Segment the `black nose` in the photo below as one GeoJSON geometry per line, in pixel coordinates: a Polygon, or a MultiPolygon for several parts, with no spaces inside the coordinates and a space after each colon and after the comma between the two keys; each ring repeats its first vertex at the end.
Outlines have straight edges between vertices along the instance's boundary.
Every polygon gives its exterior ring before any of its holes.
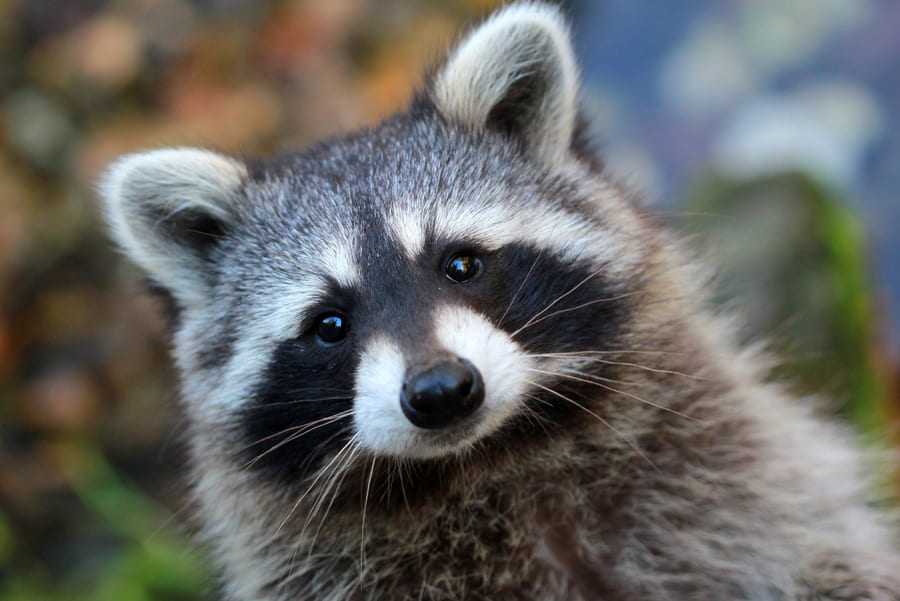
{"type": "Polygon", "coordinates": [[[463,359],[452,359],[443,361],[423,369],[415,370],[408,374],[404,383],[400,399],[402,411],[413,425],[423,428],[434,429],[443,427],[458,419],[471,415],[484,401],[484,387],[480,373],[471,363],[463,359]]]}

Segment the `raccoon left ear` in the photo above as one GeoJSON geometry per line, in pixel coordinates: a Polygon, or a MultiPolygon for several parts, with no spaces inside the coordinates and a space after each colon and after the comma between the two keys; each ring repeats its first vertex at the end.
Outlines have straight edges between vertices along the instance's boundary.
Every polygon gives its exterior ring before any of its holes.
{"type": "Polygon", "coordinates": [[[190,306],[205,301],[210,267],[210,253],[234,221],[239,192],[247,177],[247,167],[235,159],[211,151],[194,148],[167,148],[124,156],[108,168],[98,188],[105,205],[105,213],[112,235],[129,257],[146,271],[157,284],[168,290],[181,306],[190,306]]]}
{"type": "Polygon", "coordinates": [[[572,140],[576,121],[578,85],[578,73],[567,24],[558,9],[547,4],[526,2],[511,5],[492,16],[461,42],[434,78],[432,95],[440,111],[446,116],[471,128],[491,128],[517,137],[534,157],[550,166],[560,165],[566,160],[572,140]]]}

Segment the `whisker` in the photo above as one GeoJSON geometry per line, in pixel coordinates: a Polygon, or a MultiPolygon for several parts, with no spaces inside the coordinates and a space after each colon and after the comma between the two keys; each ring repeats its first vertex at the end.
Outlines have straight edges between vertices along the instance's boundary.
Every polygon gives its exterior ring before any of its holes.
{"type": "MultiPolygon", "coordinates": [[[[357,448],[356,435],[353,435],[326,465],[320,470],[309,486],[294,504],[290,511],[279,527],[279,532],[302,502],[312,491],[325,474],[329,474],[326,479],[330,484],[334,480],[337,474],[343,472],[346,476],[346,468],[353,459],[353,454],[357,448]]],[[[318,500],[322,498],[323,493],[320,489],[317,499],[306,518],[297,539],[290,561],[291,571],[295,564],[298,553],[305,539],[305,533],[313,516],[318,512],[320,505],[318,500]]],[[[319,529],[308,544],[307,562],[311,560],[315,546],[315,541],[318,537],[319,529]]],[[[320,529],[327,515],[327,510],[320,523],[320,529]]],[[[328,508],[330,511],[331,503],[328,508]]]]}
{"type": "Polygon", "coordinates": [[[533,321],[537,319],[547,311],[571,294],[578,290],[583,285],[588,281],[598,275],[608,267],[605,264],[590,274],[581,281],[566,292],[558,297],[538,312],[522,326],[509,336],[513,338],[520,332],[531,325],[533,321]]]}
{"type": "Polygon", "coordinates": [[[312,426],[320,423],[324,421],[332,420],[340,416],[346,416],[350,410],[346,410],[336,414],[327,416],[308,422],[287,427],[275,433],[267,435],[253,442],[243,445],[237,449],[238,452],[246,450],[261,443],[276,437],[312,426]]]}
{"type": "Polygon", "coordinates": [[[533,357],[550,358],[572,358],[611,365],[630,367],[636,368],[655,373],[679,376],[700,381],[711,381],[711,379],[706,377],[667,369],[657,368],[632,362],[616,361],[609,360],[596,357],[585,356],[575,353],[547,353],[543,354],[529,354],[533,357]]]}
{"type": "MultiPolygon", "coordinates": [[[[521,408],[526,418],[531,422],[537,424],[549,437],[550,433],[547,427],[548,420],[539,414],[534,408],[530,407],[526,404],[523,404],[521,408]]],[[[542,404],[548,404],[547,401],[533,394],[527,394],[526,396],[533,401],[542,404]]]]}
{"type": "Polygon", "coordinates": [[[338,460],[348,447],[352,444],[355,438],[351,437],[329,462],[326,466],[319,470],[309,487],[304,491],[293,505],[291,509],[279,525],[273,536],[273,540],[283,528],[296,510],[302,502],[309,494],[313,489],[321,478],[334,462],[338,460]]]}
{"type": "Polygon", "coordinates": [[[567,396],[541,384],[536,382],[528,382],[529,384],[541,389],[579,408],[595,418],[619,436],[640,456],[656,471],[660,471],[659,469],[639,447],[627,436],[615,428],[604,418],[595,412],[567,396]]]}
{"type": "Polygon", "coordinates": [[[519,333],[528,328],[538,324],[546,320],[565,313],[579,310],[592,305],[600,303],[611,302],[625,298],[636,294],[636,292],[628,292],[612,297],[608,297],[600,299],[595,299],[570,308],[562,309],[553,312],[538,319],[533,318],[527,323],[512,334],[511,337],[515,337],[519,333]]]}
{"type": "Polygon", "coordinates": [[[590,350],[568,351],[563,351],[552,353],[536,353],[532,356],[549,357],[563,357],[587,355],[600,355],[635,354],[654,354],[682,356],[688,354],[683,351],[653,350],[643,349],[609,349],[607,350],[590,350]]]}
{"type": "Polygon", "coordinates": [[[245,464],[242,469],[246,471],[267,455],[284,446],[313,431],[350,416],[352,413],[352,408],[330,416],[323,417],[317,420],[296,426],[289,427],[279,432],[265,437],[249,446],[253,446],[267,440],[284,434],[290,431],[295,430],[291,435],[274,445],[245,464]]]}
{"type": "Polygon", "coordinates": [[[505,318],[513,306],[528,280],[540,259],[542,258],[544,250],[543,247],[537,255],[531,265],[518,288],[511,299],[506,309],[501,316],[497,323],[502,324],[505,318]]]}
{"type": "MultiPolygon", "coordinates": [[[[612,392],[632,398],[653,407],[701,424],[706,422],[697,418],[640,397],[632,393],[616,389],[593,378],[580,377],[571,373],[546,371],[535,368],[527,368],[528,370],[547,375],[561,377],[597,386],[612,392]]],[[[593,374],[586,374],[582,372],[575,372],[582,376],[590,376],[593,374]]]]}
{"type": "Polygon", "coordinates": [[[373,454],[371,461],[371,465],[365,489],[361,523],[360,544],[360,584],[362,584],[366,563],[365,551],[366,533],[366,522],[367,508],[375,467],[376,458],[373,454]]]}
{"type": "MultiPolygon", "coordinates": [[[[511,299],[506,309],[500,318],[497,323],[501,325],[513,306],[519,295],[525,286],[538,263],[544,255],[545,249],[541,247],[534,259],[521,283],[511,299]]],[[[557,213],[556,218],[550,230],[551,235],[556,232],[562,221],[565,214],[563,211],[557,213]]]]}
{"type": "Polygon", "coordinates": [[[414,514],[408,498],[406,492],[403,479],[404,475],[410,476],[410,481],[412,479],[409,473],[409,466],[407,460],[403,458],[401,458],[397,465],[398,465],[398,482],[403,500],[408,513],[412,517],[414,514]]]}
{"type": "Polygon", "coordinates": [[[343,462],[335,467],[326,485],[318,495],[316,501],[305,522],[300,534],[301,540],[313,517],[321,513],[318,526],[310,542],[309,553],[315,548],[315,544],[341,488],[343,482],[349,472],[349,466],[354,462],[359,446],[353,437],[354,445],[350,447],[343,462]],[[326,496],[330,497],[327,505],[322,512],[326,496]]]}
{"type": "Polygon", "coordinates": [[[307,398],[285,401],[269,402],[264,405],[260,406],[260,408],[265,408],[275,406],[285,406],[306,403],[320,402],[338,400],[351,400],[353,397],[348,394],[346,394],[339,396],[335,396],[315,398],[307,398]]]}

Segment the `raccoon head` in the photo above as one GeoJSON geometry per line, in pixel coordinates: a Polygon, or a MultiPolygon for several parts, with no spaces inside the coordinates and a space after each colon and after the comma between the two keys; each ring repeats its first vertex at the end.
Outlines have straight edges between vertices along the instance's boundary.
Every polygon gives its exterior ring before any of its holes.
{"type": "Polygon", "coordinates": [[[183,397],[202,451],[236,472],[247,469],[298,481],[326,466],[372,456],[427,462],[458,455],[491,441],[527,445],[557,428],[592,421],[602,412],[597,400],[604,365],[593,352],[617,348],[625,334],[634,274],[644,255],[633,211],[620,193],[603,179],[578,142],[577,70],[565,22],[555,8],[528,2],[507,7],[472,32],[450,54],[409,108],[375,128],[268,161],[245,161],[200,149],[164,149],[127,156],[110,167],[101,188],[112,232],[125,252],[168,292],[179,312],[174,328],[174,354],[181,373],[183,397]]]}

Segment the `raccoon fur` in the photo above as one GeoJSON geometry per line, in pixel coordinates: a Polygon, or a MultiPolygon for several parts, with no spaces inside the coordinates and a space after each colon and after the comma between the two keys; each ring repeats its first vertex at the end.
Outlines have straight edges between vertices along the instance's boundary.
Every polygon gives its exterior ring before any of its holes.
{"type": "Polygon", "coordinates": [[[736,345],[727,322],[712,315],[704,298],[706,277],[676,240],[611,180],[582,140],[578,103],[578,74],[566,22],[555,7],[526,1],[503,8],[461,40],[406,109],[373,128],[278,158],[249,161],[193,148],[160,149],[126,156],[111,166],[100,185],[108,221],[119,246],[169,295],[176,309],[172,349],[187,415],[197,517],[221,573],[221,593],[226,600],[691,600],[900,600],[900,566],[891,519],[872,506],[863,462],[848,429],[830,422],[768,380],[764,362],[736,345]]]}

